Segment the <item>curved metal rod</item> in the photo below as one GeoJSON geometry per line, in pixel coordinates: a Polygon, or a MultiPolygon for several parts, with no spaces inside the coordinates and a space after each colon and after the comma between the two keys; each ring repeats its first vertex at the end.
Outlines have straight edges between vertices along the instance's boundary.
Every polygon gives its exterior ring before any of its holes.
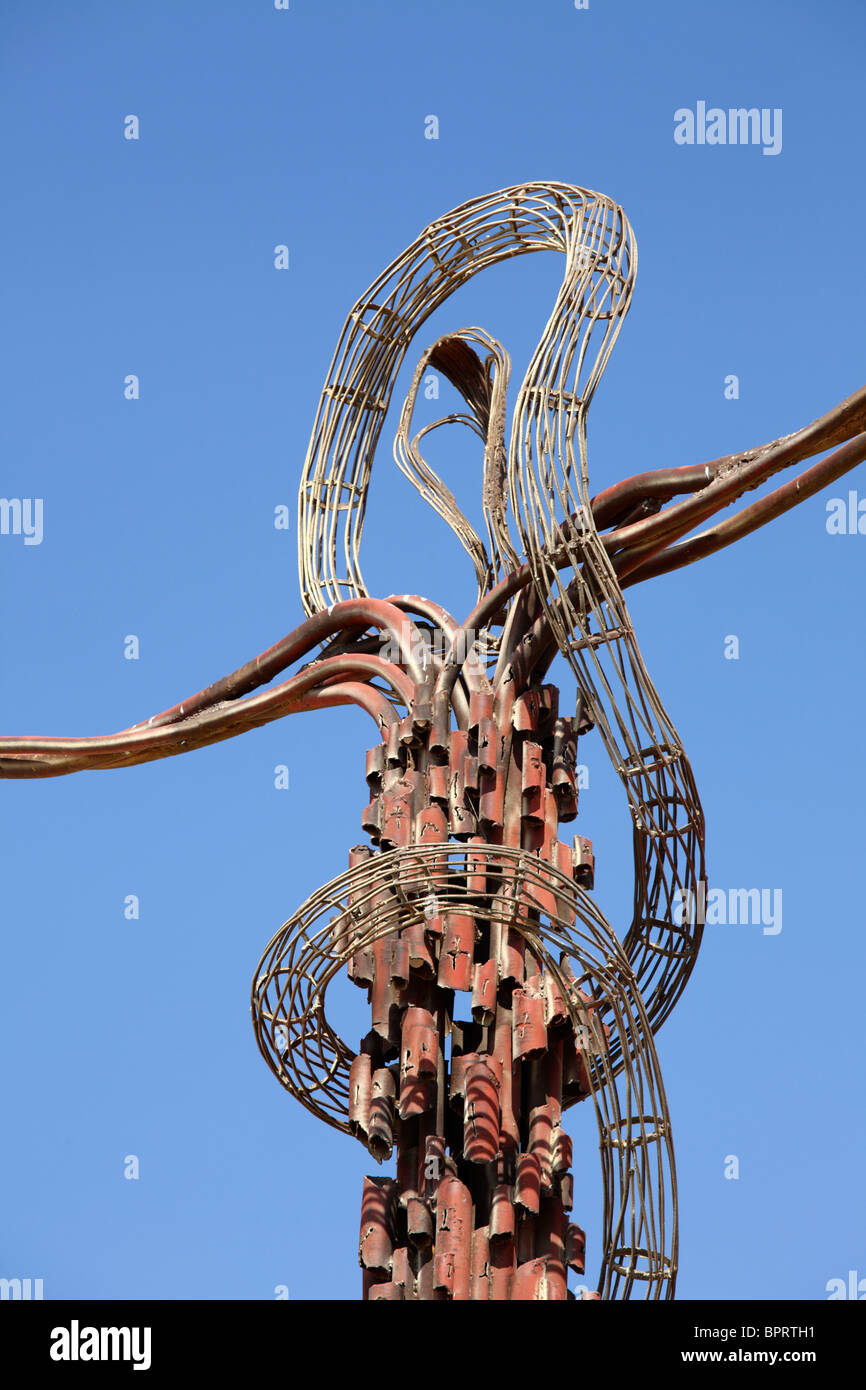
{"type": "Polygon", "coordinates": [[[335,632],[355,629],[366,630],[370,625],[388,632],[415,684],[422,684],[424,677],[421,656],[424,644],[416,628],[398,608],[380,600],[361,598],[334,605],[330,610],[314,614],[280,641],[233,672],[181,702],[142,723],[130,726],[130,731],[170,724],[227,700],[234,700],[265,684],[300,657],[307,654],[335,632]]]}
{"type": "Polygon", "coordinates": [[[866,432],[856,436],[810,469],[718,525],[680,544],[671,546],[667,540],[657,552],[654,548],[642,558],[638,554],[619,572],[623,587],[672,571],[723,548],[786,512],[850,471],[866,459],[866,432]]]}
{"type": "Polygon", "coordinates": [[[395,461],[419,492],[449,524],[474,563],[479,600],[503,574],[520,564],[507,531],[507,512],[505,430],[505,406],[510,367],[509,355],[498,341],[480,328],[466,327],[438,339],[421,355],[403,406],[394,443],[395,461]],[[459,506],[454,496],[422,456],[418,447],[423,436],[445,424],[458,422],[472,428],[485,443],[482,476],[482,504],[490,548],[490,554],[459,506]],[[469,416],[451,414],[428,425],[410,439],[411,427],[421,380],[428,366],[439,370],[456,387],[473,413],[469,416]],[[475,343],[487,353],[482,361],[470,344],[475,343]]]}
{"type": "MultiPolygon", "coordinates": [[[[596,356],[590,355],[588,335],[582,340],[580,390],[587,403],[600,377],[621,322],[621,312],[613,313],[608,306],[618,287],[631,294],[627,266],[633,255],[633,236],[621,208],[603,194],[565,184],[547,182],[516,185],[465,203],[430,224],[374,282],[353,307],[337,345],[322,392],[301,480],[299,499],[299,574],[306,612],[313,613],[342,598],[366,593],[360,568],[359,551],[373,459],[399,369],[418,328],[453,292],[488,266],[517,256],[551,248],[567,254],[573,303],[561,296],[547,331],[582,298],[593,307],[592,323],[603,323],[596,356]]],[[[520,400],[535,390],[536,357],[526,375],[520,400]]],[[[500,517],[503,554],[517,554],[500,517]]]]}
{"type": "Polygon", "coordinates": [[[587,984],[593,1000],[603,999],[609,1039],[601,1046],[588,1049],[587,1076],[599,1133],[603,1209],[599,1290],[604,1298],[627,1298],[640,1287],[648,1299],[673,1297],[677,1265],[676,1173],[670,1119],[652,1033],[641,995],[618,938],[592,898],[582,888],[530,852],[508,846],[490,847],[508,889],[482,899],[466,890],[464,848],[453,845],[415,845],[373,856],[317,890],[273,937],[255,970],[251,995],[252,1022],[260,1053],[279,1082],[316,1117],[343,1133],[354,1134],[350,1117],[350,1067],[356,1054],[327,1021],[327,989],[353,955],[424,922],[424,902],[433,883],[440,911],[470,912],[477,923],[519,932],[539,964],[555,981],[575,1034],[585,1022],[578,1008],[578,984],[587,984]],[[535,909],[537,889],[554,889],[559,908],[542,923],[535,909]],[[613,1066],[614,1054],[626,1060],[613,1066]]]}
{"type": "MultiPolygon", "coordinates": [[[[455,685],[451,695],[459,727],[468,728],[469,716],[468,694],[490,690],[490,680],[473,644],[466,656],[460,675],[460,685],[455,685]],[[460,687],[465,686],[465,694],[460,687]]],[[[390,595],[385,601],[408,613],[421,617],[439,629],[451,648],[459,629],[459,623],[444,607],[426,597],[407,595],[390,595]]],[[[441,658],[435,654],[433,658],[437,675],[441,669],[444,659],[444,652],[441,658]]]]}
{"type": "Polygon", "coordinates": [[[773,470],[773,458],[780,446],[786,446],[787,464],[794,464],[843,442],[866,430],[866,387],[863,387],[800,430],[752,449],[721,457],[706,463],[637,474],[614,485],[593,497],[590,504],[597,530],[619,524],[632,508],[646,502],[664,503],[679,494],[698,491],[723,472],[741,470],[744,464],[755,462],[760,465],[769,459],[769,467],[759,481],[764,480],[773,470]]]}
{"type": "Polygon", "coordinates": [[[230,738],[290,713],[352,702],[361,704],[382,729],[399,718],[385,694],[369,685],[369,680],[380,677],[390,682],[400,700],[409,705],[416,689],[408,677],[396,667],[373,656],[349,655],[317,662],[284,683],[259,695],[207,707],[174,723],[125,730],[113,735],[81,738],[23,737],[0,739],[0,778],[25,778],[55,776],[82,770],[97,770],[134,765],[186,752],[230,738]],[[366,675],[367,683],[330,684],[343,676],[366,675]]]}
{"type": "MultiPolygon", "coordinates": [[[[706,465],[709,481],[696,495],[656,515],[620,528],[602,538],[605,550],[618,552],[613,563],[618,572],[624,572],[634,558],[646,558],[656,553],[662,540],[668,543],[688,533],[697,524],[738,498],[746,491],[758,487],[775,473],[838,442],[839,438],[848,439],[850,433],[860,434],[866,419],[866,391],[864,387],[831,412],[798,431],[756,451],[716,461],[714,465],[706,465]]],[[[853,466],[856,460],[842,464],[841,473],[853,466]]],[[[827,481],[838,475],[830,464],[827,481]]]]}

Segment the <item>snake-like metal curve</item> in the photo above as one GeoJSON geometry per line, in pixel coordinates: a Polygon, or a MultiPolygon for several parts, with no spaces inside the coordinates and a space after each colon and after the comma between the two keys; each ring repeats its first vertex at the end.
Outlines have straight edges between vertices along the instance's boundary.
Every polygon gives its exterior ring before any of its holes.
{"type": "Polygon", "coordinates": [[[128,766],[205,746],[293,712],[353,703],[370,713],[382,742],[368,754],[367,782],[374,796],[362,822],[378,852],[356,846],[348,872],[316,892],[273,939],[257,970],[251,1003],[259,1047],[280,1082],[319,1118],[359,1137],[379,1160],[398,1144],[398,1179],[366,1180],[361,1253],[367,1297],[565,1298],[565,1263],[583,1272],[583,1233],[565,1219],[571,1208],[570,1146],[561,1129],[561,1110],[591,1094],[599,1127],[604,1207],[599,1297],[672,1297],[677,1263],[676,1183],[670,1125],[653,1038],[685,987],[701,943],[704,820],[689,761],[644,666],[622,589],[718,549],[813,494],[866,457],[866,389],[794,434],[708,464],[644,473],[589,496],[587,411],[630,303],[638,261],[633,232],[621,208],[604,195],[563,183],[520,184],[465,203],[429,225],[356,302],[342,331],[319,403],[299,493],[299,563],[305,623],[251,662],[148,720],[102,738],[0,738],[0,778],[37,777],[128,766]],[[505,411],[511,360],[501,343],[476,326],[440,336],[418,359],[394,440],[397,464],[456,534],[476,569],[477,601],[462,625],[435,602],[414,594],[371,599],[361,577],[360,548],[373,460],[401,365],[419,327],[462,283],[497,262],[543,249],[563,254],[563,281],[516,398],[510,434],[505,411]],[[558,838],[559,824],[576,816],[576,737],[596,727],[628,798],[633,823],[634,909],[621,942],[585,891],[592,878],[592,847],[578,836],[571,851],[558,838]],[[483,541],[420,449],[433,428],[456,421],[473,429],[483,443],[482,504],[487,536],[483,541]],[[324,1014],[326,988],[342,964],[371,995],[374,1026],[355,1055],[324,1014]],[[837,445],[821,463],[714,528],[684,540],[697,524],[791,463],[837,445]],[[411,434],[419,387],[428,369],[444,374],[468,406],[411,434]],[[559,719],[556,688],[541,683],[557,651],[577,678],[577,714],[559,719]],[[426,1193],[417,1160],[422,1138],[451,1170],[426,1193]],[[383,1182],[420,1211],[416,1247],[405,1215],[395,1222],[383,1182]],[[450,1218],[478,1198],[468,1242],[456,1243],[450,1218]],[[446,1094],[467,1118],[464,1139],[443,1109],[446,1094]],[[436,1263],[421,1247],[437,1211],[436,1263]],[[473,1022],[459,1021],[454,1004],[468,990],[473,1022]],[[435,1069],[436,1103],[414,1094],[435,1069]],[[302,668],[280,684],[253,694],[299,660],[302,668]],[[383,1087],[373,1125],[369,1085],[383,1087]],[[520,1187],[535,1163],[535,1196],[520,1187]],[[366,1111],[357,1099],[366,1065],[366,1111]]]}
{"type": "MultiPolygon", "coordinates": [[[[470,912],[488,928],[517,930],[560,992],[576,1036],[585,1036],[586,1071],[598,1125],[604,1199],[598,1288],[603,1298],[628,1298],[637,1288],[648,1299],[672,1292],[677,1246],[674,1158],[669,1115],[651,1031],[634,978],[619,941],[587,892],[553,867],[520,850],[500,847],[496,853],[503,886],[489,895],[483,909],[467,884],[467,851],[454,844],[444,853],[439,846],[416,846],[373,857],[319,889],[273,938],[257,968],[252,991],[252,1014],[259,1050],[280,1083],[316,1117],[347,1134],[356,1133],[350,1121],[350,1066],[356,1055],[329,1024],[326,1007],[327,988],[354,956],[384,939],[424,924],[425,907],[434,893],[439,914],[470,912]],[[552,891],[556,909],[529,916],[521,912],[552,891]],[[616,1053],[628,1059],[624,1068],[612,1065],[616,1053]]],[[[376,1157],[390,1157],[390,1147],[376,1157]]]]}
{"type": "MultiPolygon", "coordinates": [[[[469,201],[429,225],[356,302],[343,329],[322,393],[301,482],[299,501],[299,566],[304,605],[310,615],[339,600],[366,594],[359,556],[373,458],[400,365],[418,328],[459,286],[488,266],[531,251],[556,250],[566,257],[562,286],[520,388],[507,453],[507,489],[545,622],[510,634],[543,650],[547,629],[573,668],[581,694],[628,796],[634,826],[635,908],[625,943],[654,1030],[668,1017],[693,968],[703,931],[696,912],[699,882],[704,876],[704,821],[694,779],[680,740],[644,667],[619,581],[597,531],[590,502],[586,436],[587,410],[631,301],[637,263],[635,238],[622,208],[602,194],[560,183],[531,183],[469,201]]],[[[475,547],[478,580],[500,578],[503,557],[512,565],[518,551],[505,521],[505,497],[487,494],[484,508],[500,571],[475,547]]],[[[414,454],[415,479],[473,552],[472,541],[444,499],[431,496],[431,477],[421,477],[404,410],[398,444],[407,474],[414,454]]],[[[488,412],[487,452],[501,448],[504,384],[488,412]]],[[[507,380],[507,353],[493,339],[487,342],[497,366],[493,381],[507,380]]],[[[439,343],[422,358],[407,402],[409,418],[420,375],[439,343]]],[[[452,336],[464,344],[481,333],[475,328],[452,336]]]]}

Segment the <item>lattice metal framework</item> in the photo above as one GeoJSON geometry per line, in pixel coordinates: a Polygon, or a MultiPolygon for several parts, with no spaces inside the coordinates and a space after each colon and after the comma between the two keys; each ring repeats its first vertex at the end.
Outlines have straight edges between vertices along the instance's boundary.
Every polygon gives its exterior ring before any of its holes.
{"type": "Polygon", "coordinates": [[[653,1039],[687,983],[700,946],[699,885],[705,880],[703,816],[689,761],[644,665],[623,595],[624,588],[713,552],[819,490],[866,458],[866,389],[794,435],[711,463],[644,473],[590,496],[586,414],[630,303],[637,262],[634,236],[622,209],[603,195],[565,184],[535,182],[472,200],[429,225],[355,304],[342,331],[320,400],[299,493],[299,564],[305,623],[242,668],[150,720],[102,739],[0,739],[0,775],[14,779],[133,764],[201,747],[295,711],[355,702],[375,719],[380,741],[367,755],[366,843],[351,850],[349,870],[313,895],[271,941],[253,978],[252,1011],[259,1048],[282,1085],[320,1119],[363,1142],[380,1163],[396,1152],[396,1177],[365,1180],[359,1250],[367,1299],[559,1299],[567,1297],[566,1268],[584,1273],[584,1232],[572,1220],[571,1144],[561,1117],[577,1101],[591,1100],[598,1124],[604,1203],[596,1297],[671,1297],[677,1266],[676,1184],[670,1122],[653,1039]],[[505,412],[511,360],[503,346],[477,326],[440,337],[420,356],[399,419],[394,450],[397,464],[458,537],[476,570],[477,600],[464,623],[418,595],[371,599],[362,581],[360,550],[372,465],[399,369],[420,326],[462,283],[499,260],[551,248],[564,256],[563,282],[517,395],[509,434],[505,412]],[[577,816],[576,740],[594,728],[623,784],[634,824],[634,913],[622,943],[590,897],[594,860],[589,840],[560,841],[560,825],[577,816]],[[447,422],[467,425],[482,441],[483,539],[421,452],[428,433],[447,422]],[[369,997],[372,1026],[356,1050],[329,1025],[327,987],[343,969],[369,997]],[[454,383],[468,407],[411,434],[419,384],[431,368],[454,383]],[[695,527],[779,470],[831,448],[814,467],[717,526],[690,537],[695,527]],[[544,678],[557,651],[565,655],[577,682],[575,715],[560,716],[558,692],[544,678]],[[307,662],[289,679],[260,691],[299,660],[307,662]]]}

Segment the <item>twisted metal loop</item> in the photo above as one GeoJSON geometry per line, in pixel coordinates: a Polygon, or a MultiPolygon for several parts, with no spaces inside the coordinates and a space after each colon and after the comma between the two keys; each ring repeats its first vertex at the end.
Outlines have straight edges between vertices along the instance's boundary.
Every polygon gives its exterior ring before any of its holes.
{"type": "MultiPolygon", "coordinates": [[[[590,504],[585,417],[630,303],[637,266],[636,240],[622,208],[605,195],[566,184],[533,182],[469,201],[428,226],[356,302],[343,331],[322,394],[301,482],[299,505],[299,561],[303,600],[308,614],[349,595],[365,594],[358,558],[373,457],[398,370],[417,328],[455,289],[488,266],[517,255],[552,249],[565,254],[564,281],[519,391],[508,449],[508,491],[547,631],[572,667],[584,702],[627,793],[634,825],[635,899],[625,948],[637,973],[653,1028],[662,1025],[682,991],[695,962],[703,930],[695,912],[704,875],[704,819],[693,776],[676,731],[647,674],[615,571],[596,531],[590,504]]],[[[496,568],[465,519],[423,471],[407,443],[411,404],[407,403],[398,433],[397,456],[474,556],[479,583],[496,568]]],[[[518,553],[509,534],[504,499],[487,514],[499,555],[511,564],[518,553]]],[[[487,339],[499,363],[497,375],[504,391],[504,349],[487,339]]],[[[481,636],[488,651],[496,649],[487,626],[481,636]]],[[[499,437],[491,431],[487,447],[496,448],[499,437]]],[[[505,408],[498,398],[496,419],[505,408]]]]}
{"type": "Polygon", "coordinates": [[[592,1036],[585,1057],[598,1127],[604,1200],[602,1256],[598,1287],[604,1298],[627,1298],[635,1288],[649,1298],[672,1297],[676,1268],[676,1180],[670,1121],[650,1026],[635,977],[618,939],[590,897],[571,879],[523,850],[490,846],[488,894],[467,891],[467,855],[480,853],[455,845],[416,845],[372,857],[316,891],[272,939],[258,966],[252,988],[253,1025],[259,1049],[278,1081],[315,1116],[348,1135],[349,1069],[355,1054],[328,1022],[325,1004],[329,984],[354,954],[425,919],[425,905],[435,896],[437,912],[470,912],[479,925],[499,921],[520,932],[560,988],[576,1036],[592,1036]],[[597,1009],[597,1024],[587,1017],[577,986],[587,987],[597,1009]],[[537,908],[538,898],[554,893],[559,910],[553,914],[537,908]],[[617,1043],[624,1059],[618,1070],[609,1058],[617,1043]]]}
{"type": "MultiPolygon", "coordinates": [[[[365,595],[359,553],[373,459],[398,371],[414,335],[429,315],[463,284],[485,268],[512,257],[542,250],[565,252],[569,278],[559,296],[541,343],[565,343],[577,307],[582,305],[582,327],[605,323],[595,358],[589,355],[589,332],[580,339],[581,395],[587,403],[602,373],[625,310],[620,304],[623,290],[629,295],[634,258],[632,233],[621,209],[606,196],[570,185],[552,182],[518,185],[467,202],[430,224],[360,297],[348,316],[323,387],[302,475],[299,498],[299,566],[302,600],[308,615],[344,598],[365,595]]],[[[521,389],[521,401],[533,395],[540,366],[536,351],[521,389]]],[[[503,520],[500,541],[504,553],[515,552],[503,520]]]]}

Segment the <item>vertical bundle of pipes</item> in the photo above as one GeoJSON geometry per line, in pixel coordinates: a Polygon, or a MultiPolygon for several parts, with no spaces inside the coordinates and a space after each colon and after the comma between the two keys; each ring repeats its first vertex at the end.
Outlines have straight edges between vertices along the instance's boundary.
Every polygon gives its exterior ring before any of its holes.
{"type": "MultiPolygon", "coordinates": [[[[550,889],[518,882],[514,859],[496,855],[498,844],[520,849],[586,887],[593,886],[592,844],[580,836],[569,847],[558,839],[559,824],[577,816],[576,736],[590,726],[581,716],[559,719],[556,687],[545,684],[514,695],[514,686],[472,695],[468,730],[451,730],[445,718],[408,716],[367,757],[367,779],[372,795],[362,828],[382,851],[402,849],[397,880],[383,852],[381,887],[349,905],[349,930],[360,938],[380,911],[393,912],[397,893],[404,925],[350,958],[349,977],[368,992],[373,1022],[350,1069],[349,1121],[352,1130],[380,1163],[396,1154],[396,1177],[368,1177],[364,1181],[359,1252],[366,1300],[567,1299],[567,1267],[583,1275],[585,1234],[572,1220],[571,1141],[562,1128],[563,1109],[590,1094],[589,1053],[605,1046],[605,1031],[564,960],[555,977],[532,948],[532,921],[569,913],[552,878],[550,889]],[[449,855],[422,858],[406,853],[414,845],[450,845],[449,855]],[[454,870],[454,840],[463,844],[462,873],[454,870]]],[[[375,850],[363,844],[350,852],[350,868],[373,856],[375,850]]]]}

